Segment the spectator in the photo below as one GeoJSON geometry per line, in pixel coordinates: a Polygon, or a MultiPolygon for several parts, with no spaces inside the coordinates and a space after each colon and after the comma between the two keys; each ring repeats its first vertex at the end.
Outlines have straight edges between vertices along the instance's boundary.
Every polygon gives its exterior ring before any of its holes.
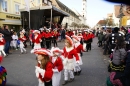
{"type": "Polygon", "coordinates": [[[99,33],[98,36],[99,46],[97,47],[101,47],[102,46],[103,36],[103,32],[99,33]]]}
{"type": "Polygon", "coordinates": [[[2,31],[3,35],[4,33],[4,38],[6,42],[5,45],[5,50],[4,48],[6,55],[11,54],[10,52],[9,54],[10,43],[12,40],[12,36],[13,32],[12,28],[11,31],[9,30],[8,25],[5,25],[3,30],[2,31]]]}

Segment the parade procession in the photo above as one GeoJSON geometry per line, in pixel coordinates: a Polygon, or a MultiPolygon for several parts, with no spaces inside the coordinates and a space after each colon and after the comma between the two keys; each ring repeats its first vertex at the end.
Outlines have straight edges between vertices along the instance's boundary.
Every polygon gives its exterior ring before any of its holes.
{"type": "Polygon", "coordinates": [[[0,86],[130,86],[130,3],[124,0],[117,1],[113,0],[75,0],[74,4],[73,0],[0,0],[0,86]]]}

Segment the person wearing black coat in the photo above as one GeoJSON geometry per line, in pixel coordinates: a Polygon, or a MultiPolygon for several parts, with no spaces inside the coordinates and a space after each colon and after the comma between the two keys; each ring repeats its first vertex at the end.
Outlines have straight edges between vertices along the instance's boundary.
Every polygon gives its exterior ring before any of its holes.
{"type": "Polygon", "coordinates": [[[7,55],[11,53],[9,53],[10,43],[12,39],[13,31],[13,30],[10,31],[8,27],[8,25],[5,25],[3,30],[1,32],[3,33],[5,41],[6,41],[5,45],[5,49],[4,50],[6,54],[7,55]]]}

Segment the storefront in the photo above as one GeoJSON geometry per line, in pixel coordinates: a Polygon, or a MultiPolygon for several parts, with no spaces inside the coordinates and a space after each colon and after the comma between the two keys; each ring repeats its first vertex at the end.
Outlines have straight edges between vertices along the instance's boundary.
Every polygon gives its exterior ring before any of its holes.
{"type": "Polygon", "coordinates": [[[16,30],[16,32],[20,30],[21,26],[21,20],[20,15],[16,15],[5,13],[0,13],[0,26],[7,25],[8,25],[10,29],[14,29],[15,32],[16,30]]]}

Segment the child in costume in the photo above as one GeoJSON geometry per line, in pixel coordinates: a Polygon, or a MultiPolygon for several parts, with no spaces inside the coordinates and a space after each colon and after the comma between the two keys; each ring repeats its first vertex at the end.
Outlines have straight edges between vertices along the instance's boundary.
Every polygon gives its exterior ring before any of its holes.
{"type": "Polygon", "coordinates": [[[52,84],[54,86],[60,86],[61,74],[61,72],[63,69],[62,59],[60,58],[60,54],[64,52],[58,48],[54,48],[54,46],[51,50],[52,55],[51,60],[53,64],[53,71],[52,84]]]}
{"type": "Polygon", "coordinates": [[[23,32],[20,32],[20,36],[19,39],[20,43],[19,48],[20,46],[21,53],[22,55],[25,51],[26,54],[26,48],[25,50],[23,42],[26,41],[26,37],[25,37],[23,32]]]}
{"type": "Polygon", "coordinates": [[[46,49],[42,48],[38,49],[36,49],[30,52],[37,54],[37,58],[38,64],[35,68],[36,68],[35,71],[37,79],[38,77],[39,85],[37,86],[52,86],[52,82],[53,70],[53,65],[51,61],[50,60],[51,53],[46,49]]]}
{"type": "Polygon", "coordinates": [[[38,49],[41,48],[41,44],[42,40],[40,36],[40,31],[36,30],[33,31],[34,37],[32,40],[32,41],[34,44],[34,49],[38,49]]]}
{"type": "Polygon", "coordinates": [[[3,35],[4,34],[0,33],[0,55],[2,55],[3,54],[5,58],[6,55],[4,51],[5,39],[4,41],[3,35]]]}
{"type": "MultiPolygon", "coordinates": [[[[81,69],[79,65],[82,65],[83,64],[81,56],[82,56],[81,53],[86,50],[83,49],[83,46],[80,42],[80,38],[77,36],[74,35],[72,36],[74,44],[74,48],[75,48],[77,52],[79,57],[79,62],[81,63],[77,64],[78,63],[75,64],[74,73],[76,75],[80,75],[81,71],[81,69]]],[[[74,58],[75,62],[77,61],[75,60],[74,58]]]]}
{"type": "Polygon", "coordinates": [[[74,70],[74,56],[76,59],[76,63],[79,64],[79,57],[75,48],[74,48],[72,39],[68,36],[66,34],[65,47],[63,49],[64,54],[63,52],[62,56],[63,54],[62,60],[63,58],[64,72],[64,80],[65,80],[63,84],[64,85],[65,85],[69,82],[72,82],[74,79],[73,68],[74,70]],[[68,80],[68,72],[70,76],[70,80],[68,80]]]}
{"type": "MultiPolygon", "coordinates": [[[[6,69],[2,66],[0,65],[0,86],[6,86],[6,77],[7,73],[6,69]]],[[[2,62],[3,57],[1,55],[0,58],[0,64],[2,62]]]]}

